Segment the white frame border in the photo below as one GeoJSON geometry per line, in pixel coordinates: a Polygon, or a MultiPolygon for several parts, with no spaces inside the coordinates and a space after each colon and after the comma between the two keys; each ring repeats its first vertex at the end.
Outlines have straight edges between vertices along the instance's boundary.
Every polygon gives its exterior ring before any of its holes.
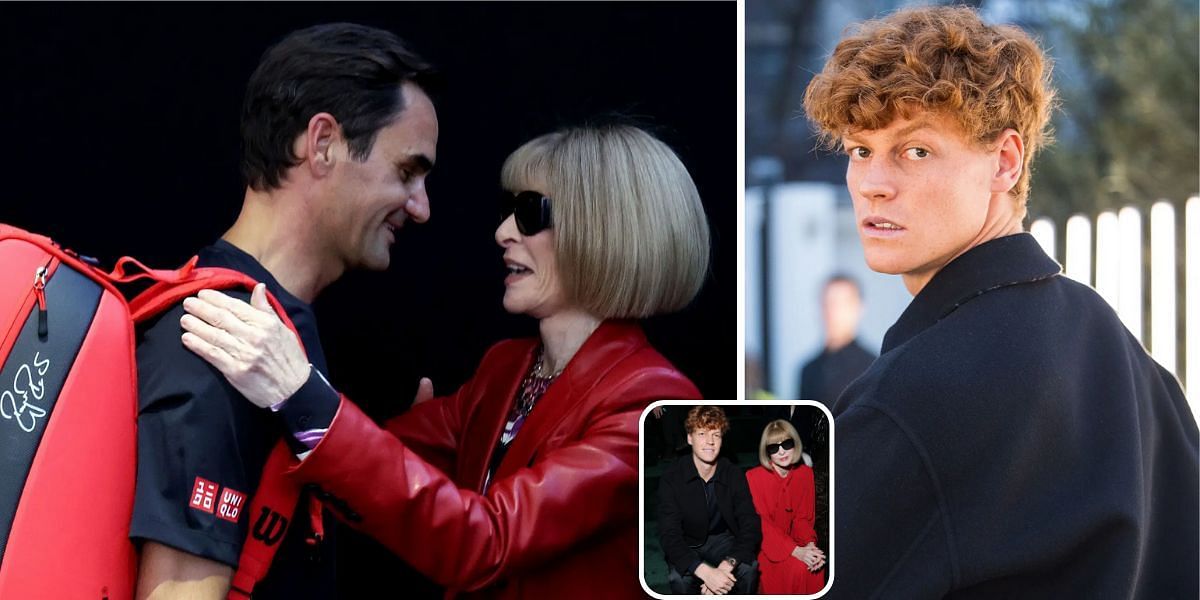
{"type": "Polygon", "coordinates": [[[650,412],[657,406],[685,406],[712,405],[745,407],[775,403],[818,407],[825,415],[829,424],[829,544],[830,556],[827,562],[829,576],[823,589],[819,593],[808,595],[734,595],[734,597],[782,598],[791,599],[814,599],[822,597],[830,590],[836,577],[835,487],[835,428],[833,416],[827,407],[819,402],[808,400],[775,400],[753,401],[729,400],[661,400],[652,403],[640,414],[639,421],[638,468],[638,574],[639,582],[645,593],[654,598],[661,600],[669,600],[677,598],[704,598],[699,595],[662,595],[650,589],[645,580],[645,525],[646,521],[645,482],[645,423],[650,412]]]}

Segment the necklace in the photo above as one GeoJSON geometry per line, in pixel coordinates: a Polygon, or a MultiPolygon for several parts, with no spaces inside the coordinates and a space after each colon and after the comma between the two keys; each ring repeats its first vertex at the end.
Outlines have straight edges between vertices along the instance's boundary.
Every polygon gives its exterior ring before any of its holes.
{"type": "Polygon", "coordinates": [[[561,374],[563,368],[558,369],[552,373],[546,373],[545,362],[545,350],[543,346],[539,350],[537,358],[531,373],[533,376],[538,378],[552,380],[561,374]]]}
{"type": "Polygon", "coordinates": [[[516,411],[522,418],[528,415],[537,401],[544,394],[546,390],[562,371],[562,368],[549,375],[544,374],[544,348],[539,350],[538,356],[533,367],[522,382],[515,407],[516,411]]]}

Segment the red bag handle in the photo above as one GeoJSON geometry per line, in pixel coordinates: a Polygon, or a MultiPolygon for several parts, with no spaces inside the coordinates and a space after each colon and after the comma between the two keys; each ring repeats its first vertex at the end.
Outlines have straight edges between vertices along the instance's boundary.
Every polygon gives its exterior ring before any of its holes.
{"type": "Polygon", "coordinates": [[[106,277],[115,283],[126,283],[147,278],[159,282],[180,282],[190,278],[198,260],[198,256],[194,256],[184,265],[177,270],[151,269],[133,257],[125,256],[117,260],[112,272],[104,274],[106,277]],[[131,266],[138,271],[127,272],[131,266]]]}

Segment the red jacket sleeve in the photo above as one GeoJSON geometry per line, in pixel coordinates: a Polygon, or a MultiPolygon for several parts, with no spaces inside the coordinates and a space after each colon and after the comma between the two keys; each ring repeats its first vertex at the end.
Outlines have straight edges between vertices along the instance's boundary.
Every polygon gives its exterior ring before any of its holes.
{"type": "Polygon", "coordinates": [[[770,497],[774,495],[769,490],[773,487],[767,477],[777,476],[760,468],[753,468],[747,475],[754,506],[761,519],[763,536],[761,550],[767,559],[773,562],[782,562],[789,559],[792,552],[797,545],[795,541],[777,524],[770,519],[771,507],[777,499],[770,497]]]}
{"type": "Polygon", "coordinates": [[[795,492],[799,495],[796,515],[793,519],[793,537],[798,545],[803,546],[818,539],[814,528],[815,508],[815,490],[813,469],[802,465],[794,470],[793,475],[800,477],[794,484],[800,488],[795,492]]]}
{"type": "Polygon", "coordinates": [[[444,472],[432,466],[388,431],[380,428],[343,396],[342,405],[327,434],[309,456],[291,473],[300,479],[319,483],[363,518],[352,526],[369,533],[402,559],[437,582],[452,588],[472,590],[482,588],[512,573],[543,563],[602,530],[609,521],[636,519],[637,420],[646,400],[616,400],[609,405],[620,408],[597,413],[579,440],[553,450],[516,474],[494,481],[485,495],[459,488],[444,472]]]}
{"type": "MultiPolygon", "coordinates": [[[[467,410],[463,406],[470,389],[477,381],[477,374],[463,384],[452,395],[437,397],[413,406],[407,411],[390,419],[384,424],[384,428],[427,462],[444,473],[453,473],[459,451],[462,446],[462,436],[467,418],[467,410]]],[[[488,350],[483,359],[484,364],[502,347],[498,343],[488,350]]]]}
{"type": "Polygon", "coordinates": [[[383,427],[432,466],[444,472],[452,472],[453,467],[460,443],[459,434],[463,428],[459,401],[462,387],[454,395],[432,398],[387,421],[383,427]]]}

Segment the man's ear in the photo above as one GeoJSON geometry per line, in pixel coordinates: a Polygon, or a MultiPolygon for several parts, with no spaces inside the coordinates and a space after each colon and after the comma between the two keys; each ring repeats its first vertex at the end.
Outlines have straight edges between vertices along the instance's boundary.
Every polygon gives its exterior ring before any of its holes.
{"type": "Polygon", "coordinates": [[[998,156],[997,168],[992,177],[991,192],[1007,193],[1016,185],[1020,178],[1024,165],[1024,148],[1023,141],[1019,133],[1012,129],[1006,129],[998,137],[996,141],[998,156]]]}
{"type": "Polygon", "coordinates": [[[322,178],[331,171],[336,159],[334,148],[336,144],[342,137],[341,128],[336,119],[330,114],[326,112],[314,114],[310,119],[306,129],[295,141],[293,151],[302,164],[308,169],[314,178],[322,178]]]}

